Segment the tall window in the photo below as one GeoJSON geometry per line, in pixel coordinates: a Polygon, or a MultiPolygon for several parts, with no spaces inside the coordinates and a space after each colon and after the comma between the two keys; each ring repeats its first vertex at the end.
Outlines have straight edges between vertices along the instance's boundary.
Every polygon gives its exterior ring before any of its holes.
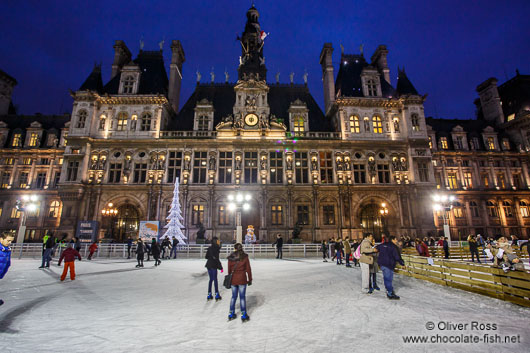
{"type": "Polygon", "coordinates": [[[11,176],[11,172],[7,171],[3,171],[0,183],[0,188],[4,189],[8,188],[10,181],[11,176]]]}
{"type": "Polygon", "coordinates": [[[510,148],[510,143],[508,139],[503,139],[502,144],[503,142],[503,147],[505,150],[509,150],[510,148]]]}
{"type": "Polygon", "coordinates": [[[504,173],[500,172],[502,173],[497,173],[497,184],[501,189],[505,189],[506,188],[505,177],[504,173]]]}
{"type": "Polygon", "coordinates": [[[364,164],[355,164],[353,165],[354,177],[354,182],[357,184],[362,184],[366,183],[366,168],[364,164]]]}
{"type": "Polygon", "coordinates": [[[447,137],[441,137],[440,140],[440,147],[443,149],[448,149],[448,146],[447,137]]]}
{"type": "Polygon", "coordinates": [[[487,140],[487,145],[489,150],[494,150],[495,148],[494,138],[492,137],[488,137],[487,140]]]}
{"type": "Polygon", "coordinates": [[[105,115],[101,115],[99,121],[98,129],[101,130],[99,131],[105,130],[106,121],[106,117],[105,115]]]}
{"type": "Polygon", "coordinates": [[[258,169],[257,167],[258,163],[258,159],[257,152],[245,152],[244,156],[245,158],[244,163],[244,182],[247,183],[257,183],[258,175],[258,169]]]}
{"type": "Polygon", "coordinates": [[[453,209],[453,213],[455,218],[464,218],[463,208],[460,202],[455,202],[454,205],[453,209]]]}
{"type": "Polygon", "coordinates": [[[117,123],[117,130],[120,131],[125,131],[127,127],[127,123],[128,115],[126,112],[121,112],[118,114],[117,123]]]}
{"type": "Polygon", "coordinates": [[[419,118],[417,114],[413,113],[411,116],[411,119],[412,131],[420,131],[420,127],[419,118]]]}
{"type": "Polygon", "coordinates": [[[355,133],[360,133],[360,124],[359,117],[354,115],[353,115],[349,117],[350,128],[350,132],[355,133]]]}
{"type": "Polygon", "coordinates": [[[306,152],[295,152],[295,171],[296,183],[299,184],[305,184],[309,183],[308,157],[308,153],[306,152]]]}
{"type": "Polygon", "coordinates": [[[520,173],[515,173],[512,175],[513,181],[513,187],[514,185],[517,189],[521,189],[522,188],[522,184],[521,177],[520,173]]]}
{"type": "Polygon", "coordinates": [[[463,137],[461,136],[457,136],[455,140],[455,149],[462,150],[463,148],[463,137]]]}
{"type": "Polygon", "coordinates": [[[147,163],[135,163],[134,178],[133,182],[136,183],[144,183],[146,182],[147,170],[147,163]]]}
{"type": "Polygon", "coordinates": [[[199,225],[199,223],[204,223],[204,205],[193,205],[192,212],[192,225],[199,225]]]}
{"type": "Polygon", "coordinates": [[[520,209],[521,215],[523,218],[527,218],[530,217],[529,207],[527,202],[523,201],[520,201],[519,206],[520,204],[520,209]]]}
{"type": "Polygon", "coordinates": [[[383,133],[381,117],[374,115],[372,119],[373,125],[373,132],[376,134],[381,134],[383,133]]]}
{"type": "Polygon", "coordinates": [[[152,117],[151,113],[147,112],[146,112],[141,115],[140,129],[142,131],[150,131],[151,129],[151,125],[152,117]]]}
{"type": "Polygon", "coordinates": [[[27,188],[28,184],[29,174],[28,172],[21,172],[19,175],[19,188],[27,188]]]}
{"type": "Polygon", "coordinates": [[[16,207],[13,207],[12,210],[10,218],[16,218],[16,219],[20,218],[21,214],[21,212],[19,209],[18,211],[16,207]]]}
{"type": "Polygon", "coordinates": [[[309,206],[307,205],[298,205],[297,208],[297,223],[301,224],[302,225],[308,225],[309,223],[309,206]]]}
{"type": "Polygon", "coordinates": [[[486,173],[482,173],[481,176],[482,186],[485,188],[489,188],[490,183],[489,182],[489,175],[486,173]]]}
{"type": "Polygon", "coordinates": [[[206,151],[202,152],[194,152],[193,171],[193,183],[201,184],[206,183],[207,171],[207,152],[206,151]]]}
{"type": "Polygon", "coordinates": [[[473,137],[470,142],[470,146],[472,150],[476,150],[479,149],[479,139],[477,137],[473,137]]]}
{"type": "Polygon", "coordinates": [[[332,153],[330,152],[321,152],[319,153],[320,159],[320,169],[321,183],[325,184],[329,184],[333,183],[333,168],[332,153]]]}
{"type": "Polygon", "coordinates": [[[207,116],[200,116],[198,117],[197,126],[197,130],[200,131],[208,131],[209,129],[209,117],[207,116]]]}
{"type": "Polygon", "coordinates": [[[471,215],[473,218],[477,218],[480,216],[479,212],[479,208],[477,203],[474,201],[470,201],[469,204],[470,209],[471,213],[471,215]]]}
{"type": "Polygon", "coordinates": [[[21,134],[19,133],[15,133],[14,135],[13,133],[12,143],[12,147],[20,147],[21,145],[21,134]]]}
{"type": "Polygon", "coordinates": [[[323,208],[323,224],[326,225],[334,225],[335,223],[335,218],[334,205],[324,205],[323,208]]]}
{"type": "Polygon", "coordinates": [[[513,213],[513,209],[511,203],[508,201],[503,201],[503,208],[505,215],[505,216],[510,218],[514,216],[513,213]]]}
{"type": "Polygon", "coordinates": [[[456,189],[458,188],[458,184],[457,177],[456,173],[448,173],[447,175],[449,187],[451,189],[456,189]]]}
{"type": "Polygon", "coordinates": [[[60,180],[60,172],[55,172],[55,173],[52,186],[51,187],[55,189],[58,185],[60,180]]]}
{"type": "Polygon", "coordinates": [[[270,152],[269,157],[270,169],[269,167],[270,175],[270,184],[283,184],[283,152],[270,152]]]}
{"type": "Polygon", "coordinates": [[[131,94],[133,93],[134,83],[134,77],[129,75],[129,76],[126,77],[123,83],[123,93],[126,94],[131,94]]]}
{"type": "Polygon", "coordinates": [[[429,148],[432,149],[433,147],[432,141],[432,137],[430,135],[428,138],[429,148]]]}
{"type": "Polygon", "coordinates": [[[281,205],[272,205],[271,208],[271,224],[274,225],[282,225],[283,223],[283,210],[281,205]]]}
{"type": "Polygon", "coordinates": [[[228,184],[232,182],[232,152],[221,152],[223,151],[219,152],[219,157],[218,182],[220,183],[224,183],[228,184]]]}
{"type": "Polygon", "coordinates": [[[35,182],[35,187],[39,189],[40,189],[44,188],[46,180],[46,173],[44,172],[40,172],[42,173],[38,173],[35,182]]]}
{"type": "Polygon", "coordinates": [[[498,211],[496,206],[494,202],[490,201],[487,201],[486,204],[488,212],[489,217],[496,218],[498,218],[498,211]]]}
{"type": "Polygon", "coordinates": [[[294,123],[293,125],[295,136],[303,135],[303,134],[305,131],[305,124],[304,119],[302,116],[298,116],[294,118],[294,123]]]}
{"type": "Polygon", "coordinates": [[[227,209],[225,205],[220,205],[218,209],[218,224],[221,225],[229,225],[230,223],[229,219],[229,215],[227,211],[227,209]]]}
{"type": "Polygon", "coordinates": [[[120,163],[110,163],[109,170],[109,178],[108,182],[111,183],[120,183],[121,179],[122,168],[122,164],[120,163]]]}
{"type": "Polygon", "coordinates": [[[377,167],[378,175],[378,179],[379,183],[390,183],[390,174],[389,165],[387,164],[378,164],[377,167]]]}
{"type": "Polygon", "coordinates": [[[422,182],[428,182],[429,180],[429,171],[427,162],[418,162],[418,167],[419,181],[422,182]]]}
{"type": "Polygon", "coordinates": [[[67,170],[67,181],[76,181],[77,179],[78,170],[79,166],[79,161],[71,161],[68,163],[67,170]]]}
{"type": "Polygon", "coordinates": [[[377,85],[375,80],[373,79],[368,79],[366,82],[368,96],[374,97],[372,96],[377,96],[377,85]]]}
{"type": "Polygon", "coordinates": [[[32,132],[30,136],[29,146],[32,147],[39,147],[37,146],[39,138],[39,134],[35,132],[32,132]]]}
{"type": "Polygon", "coordinates": [[[463,174],[464,182],[464,186],[466,186],[468,188],[473,188],[472,173],[470,172],[464,172],[463,174]]]}
{"type": "Polygon", "coordinates": [[[168,166],[168,177],[167,182],[170,183],[174,183],[176,178],[180,178],[181,173],[182,159],[182,152],[178,151],[170,151],[169,153],[168,166]]]}
{"type": "Polygon", "coordinates": [[[77,128],[81,129],[85,128],[86,121],[87,117],[87,111],[85,110],[80,110],[78,113],[76,127],[77,128]]]}
{"type": "Polygon", "coordinates": [[[60,215],[60,202],[56,200],[50,203],[50,205],[48,213],[48,217],[53,218],[58,218],[60,215]]]}

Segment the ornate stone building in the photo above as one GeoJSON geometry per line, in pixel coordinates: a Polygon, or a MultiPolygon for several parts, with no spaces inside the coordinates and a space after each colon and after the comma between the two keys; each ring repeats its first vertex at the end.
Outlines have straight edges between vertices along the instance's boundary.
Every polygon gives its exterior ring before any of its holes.
{"type": "MultiPolygon", "coordinates": [[[[511,232],[516,227],[523,236],[526,223],[522,201],[526,200],[528,175],[526,165],[529,135],[521,134],[523,121],[529,117],[518,111],[506,121],[493,115],[503,113],[493,107],[482,109],[478,120],[461,121],[425,119],[423,104],[425,97],[418,93],[403,70],[399,70],[397,84],[391,85],[386,46],[379,46],[368,62],[363,54],[341,54],[338,74],[334,74],[331,43],[324,44],[320,57],[323,72],[324,112],[308,91],[306,75],[302,84],[296,84],[292,73],[288,83],[268,82],[264,54],[264,37],[258,21],[259,13],[253,6],[247,13],[247,21],[240,39],[242,48],[236,82],[231,82],[227,73],[222,83],[211,73],[210,82],[201,82],[201,75],[197,71],[197,84],[193,93],[179,111],[180,88],[185,54],[179,41],[172,41],[168,76],[161,51],[140,51],[135,59],[123,41],[116,41],[111,78],[104,84],[100,67],[96,66],[79,90],[71,93],[74,100],[71,117],[18,116],[9,111],[11,90],[17,81],[2,73],[0,78],[8,98],[0,117],[1,157],[0,230],[14,230],[19,228],[15,200],[25,193],[41,194],[39,211],[27,216],[26,242],[41,238],[47,229],[57,229],[61,233],[73,234],[79,221],[92,220],[100,223],[99,237],[121,239],[136,235],[140,220],[158,220],[164,225],[176,177],[180,178],[182,203],[187,235],[193,241],[201,223],[208,237],[215,235],[228,242],[235,238],[235,215],[227,209],[227,195],[242,191],[251,196],[251,208],[242,214],[243,229],[252,224],[260,241],[269,241],[279,232],[289,239],[297,222],[302,227],[301,238],[305,241],[318,241],[339,235],[357,238],[366,232],[417,235],[433,234],[441,225],[438,218],[433,219],[431,196],[436,190],[449,188],[468,208],[469,218],[452,217],[453,232],[511,232]],[[498,223],[486,219],[486,203],[491,198],[511,200],[517,226],[508,217],[498,223]],[[460,136],[472,140],[475,125],[481,127],[482,145],[474,150],[452,148],[460,136]],[[500,187],[476,189],[467,185],[468,173],[474,173],[474,186],[479,184],[481,169],[491,174],[490,184],[500,187]],[[108,219],[102,216],[102,210],[110,203],[118,209],[118,216],[108,219]],[[469,201],[485,203],[479,217],[475,217],[469,201]],[[502,163],[505,185],[501,189],[496,160],[502,163]],[[464,159],[474,163],[484,159],[488,166],[464,167],[464,159]],[[495,149],[485,150],[491,136],[495,137],[495,149]],[[509,151],[504,149],[503,135],[510,143],[509,151]],[[519,136],[509,135],[508,131],[519,132],[519,136]],[[511,185],[520,180],[521,187],[511,185]]],[[[490,90],[498,105],[503,98],[502,85],[497,92],[488,84],[480,86],[481,106],[485,106],[484,90],[490,90]]]]}

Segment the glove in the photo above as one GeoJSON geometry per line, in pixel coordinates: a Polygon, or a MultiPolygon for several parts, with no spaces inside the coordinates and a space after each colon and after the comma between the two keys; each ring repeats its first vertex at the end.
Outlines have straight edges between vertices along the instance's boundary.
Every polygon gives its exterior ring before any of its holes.
{"type": "Polygon", "coordinates": [[[222,268],[220,272],[223,273],[224,271],[222,268]]]}
{"type": "Polygon", "coordinates": [[[252,281],[249,281],[248,284],[250,287],[252,285],[252,281]]]}

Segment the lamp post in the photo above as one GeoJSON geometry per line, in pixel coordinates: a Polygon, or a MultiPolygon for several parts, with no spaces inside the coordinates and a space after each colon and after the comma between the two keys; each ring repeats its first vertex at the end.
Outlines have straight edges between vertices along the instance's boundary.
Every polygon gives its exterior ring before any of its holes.
{"type": "Polygon", "coordinates": [[[433,209],[436,213],[438,212],[442,212],[443,224],[444,236],[447,237],[449,242],[451,241],[449,222],[448,217],[446,217],[446,212],[450,211],[453,207],[453,203],[455,200],[455,195],[437,194],[432,195],[433,205],[433,209]]]}
{"type": "Polygon", "coordinates": [[[15,204],[15,208],[21,213],[21,219],[17,235],[17,243],[22,243],[24,242],[26,227],[27,212],[34,212],[38,209],[38,204],[37,202],[39,198],[36,194],[28,195],[26,194],[21,197],[21,199],[17,199],[15,204]]]}
{"type": "Polygon", "coordinates": [[[118,209],[114,207],[113,203],[108,203],[106,208],[102,209],[102,213],[103,217],[107,217],[109,220],[110,224],[111,238],[114,239],[114,230],[113,221],[117,215],[118,213],[118,209]]]}
{"type": "Polygon", "coordinates": [[[386,203],[382,203],[379,212],[381,216],[381,220],[383,224],[383,232],[386,234],[384,235],[388,235],[388,231],[386,222],[386,218],[388,215],[389,211],[387,207],[386,203]]]}
{"type": "Polygon", "coordinates": [[[248,202],[251,198],[250,194],[243,195],[241,192],[236,194],[229,194],[227,198],[229,202],[228,205],[228,209],[231,211],[236,211],[236,243],[242,243],[242,236],[241,215],[241,211],[245,209],[245,211],[250,209],[250,205],[248,202]]]}

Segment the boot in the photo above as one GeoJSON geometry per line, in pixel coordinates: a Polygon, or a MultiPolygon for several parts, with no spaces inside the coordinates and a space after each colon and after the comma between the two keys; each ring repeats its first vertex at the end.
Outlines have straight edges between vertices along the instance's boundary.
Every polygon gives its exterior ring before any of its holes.
{"type": "Polygon", "coordinates": [[[236,316],[235,312],[230,312],[228,316],[228,320],[230,321],[235,319],[237,318],[237,314],[236,316]]]}
{"type": "Polygon", "coordinates": [[[212,293],[210,293],[212,292],[208,293],[207,297],[207,301],[209,301],[213,299],[212,293]]]}
{"type": "Polygon", "coordinates": [[[243,313],[242,311],[242,315],[241,318],[242,322],[245,322],[249,320],[250,318],[245,310],[243,313]]]}
{"type": "Polygon", "coordinates": [[[218,292],[216,292],[215,299],[217,301],[221,300],[222,298],[218,292]]]}

